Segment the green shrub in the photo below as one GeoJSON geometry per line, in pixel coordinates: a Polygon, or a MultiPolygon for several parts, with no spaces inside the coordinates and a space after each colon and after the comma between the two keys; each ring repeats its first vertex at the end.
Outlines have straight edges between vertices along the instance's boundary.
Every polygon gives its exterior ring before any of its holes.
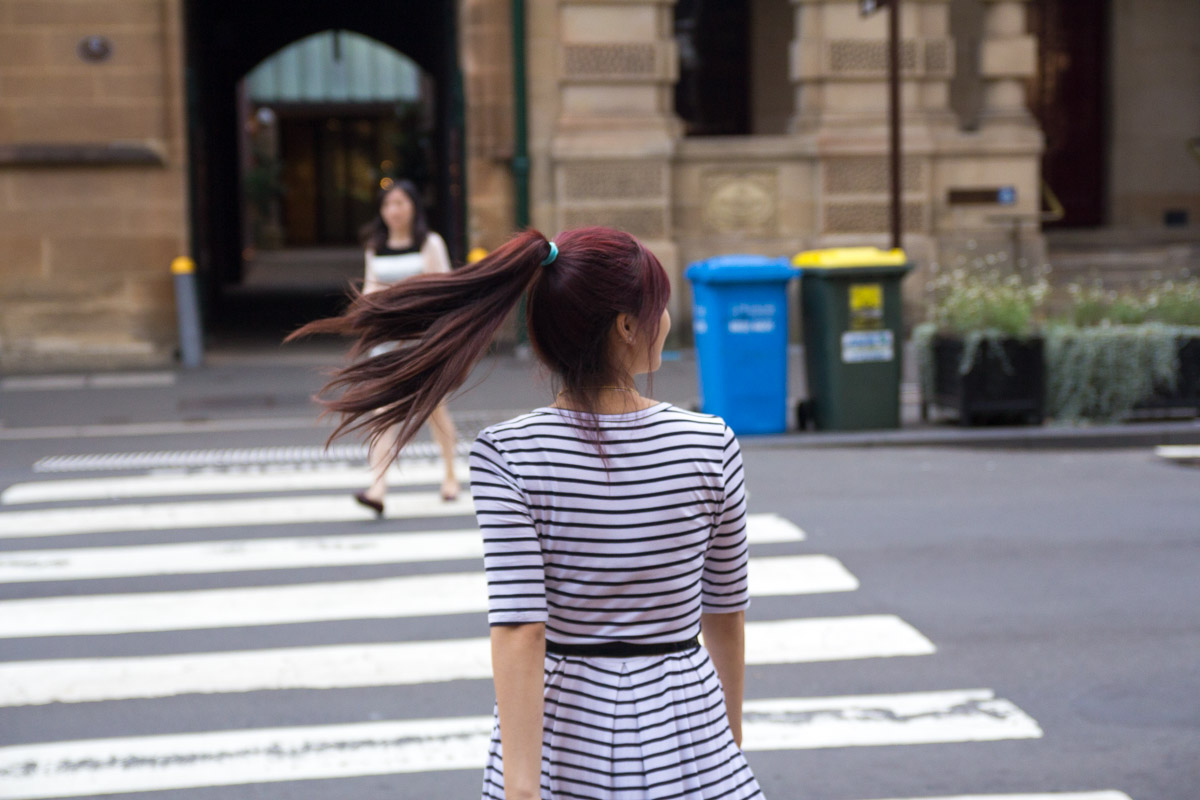
{"type": "Polygon", "coordinates": [[[1084,420],[1112,421],[1126,416],[1137,403],[1149,399],[1158,387],[1169,391],[1175,389],[1179,366],[1178,358],[1181,345],[1189,338],[1200,337],[1200,329],[1154,323],[1139,325],[1096,325],[1089,327],[1051,326],[1045,331],[1045,349],[1047,384],[1047,414],[1062,423],[1084,420]]]}

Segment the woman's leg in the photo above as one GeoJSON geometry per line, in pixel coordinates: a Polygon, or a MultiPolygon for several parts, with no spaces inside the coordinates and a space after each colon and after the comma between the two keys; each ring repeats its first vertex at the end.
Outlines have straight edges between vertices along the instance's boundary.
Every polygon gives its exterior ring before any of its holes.
{"type": "Polygon", "coordinates": [[[444,500],[452,500],[456,498],[460,489],[455,472],[455,461],[457,441],[457,432],[451,417],[444,404],[439,404],[429,418],[433,437],[441,450],[443,458],[445,471],[441,489],[441,494],[444,500]]]}
{"type": "Polygon", "coordinates": [[[364,492],[365,496],[377,502],[383,503],[387,490],[386,474],[394,459],[394,448],[397,440],[398,432],[397,426],[391,426],[379,438],[370,444],[368,459],[372,474],[372,485],[364,492]]]}

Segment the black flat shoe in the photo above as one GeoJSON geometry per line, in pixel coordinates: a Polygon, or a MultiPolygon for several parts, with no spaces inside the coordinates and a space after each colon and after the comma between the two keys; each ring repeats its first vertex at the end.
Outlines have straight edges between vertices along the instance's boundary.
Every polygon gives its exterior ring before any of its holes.
{"type": "Polygon", "coordinates": [[[361,505],[374,511],[377,519],[384,517],[384,503],[370,498],[363,492],[356,492],[353,496],[356,501],[361,505]]]}

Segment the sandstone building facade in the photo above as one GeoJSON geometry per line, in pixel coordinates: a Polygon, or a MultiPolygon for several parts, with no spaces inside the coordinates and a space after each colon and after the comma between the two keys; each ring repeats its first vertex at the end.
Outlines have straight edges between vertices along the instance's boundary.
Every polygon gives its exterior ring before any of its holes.
{"type": "MultiPolygon", "coordinates": [[[[672,275],[677,329],[686,330],[689,296],[681,271],[690,261],[727,252],[784,254],[815,246],[886,244],[888,223],[886,13],[863,18],[858,0],[762,0],[717,4],[685,0],[434,0],[425,3],[346,0],[336,4],[245,0],[0,0],[0,369],[37,370],[168,363],[177,344],[170,263],[178,255],[195,257],[209,325],[218,324],[257,253],[247,222],[247,170],[253,167],[253,127],[283,119],[314,141],[352,142],[331,126],[349,118],[348,96],[250,97],[243,78],[290,45],[324,31],[348,30],[393,48],[420,69],[434,220],[460,258],[469,247],[495,247],[523,217],[546,233],[587,223],[628,229],[650,244],[672,275]],[[528,195],[519,192],[516,164],[528,164],[528,195]],[[514,66],[514,47],[524,47],[524,83],[514,66]],[[295,121],[328,115],[328,131],[295,121]],[[522,35],[514,38],[515,7],[524,7],[522,35]]],[[[1200,165],[1187,148],[1199,146],[1200,5],[1182,0],[1098,0],[1083,24],[1078,5],[1064,0],[903,0],[901,26],[904,163],[902,186],[904,244],[920,265],[905,291],[919,297],[922,268],[967,249],[1000,253],[1033,265],[1043,259],[1044,180],[1065,201],[1070,226],[1186,238],[1200,232],[1200,165]]],[[[351,159],[334,144],[330,154],[279,166],[291,188],[272,214],[297,206],[306,170],[342,170],[338,185],[367,205],[351,159]]],[[[366,141],[393,142],[370,126],[387,105],[353,111],[366,141]]],[[[351,143],[358,159],[390,164],[388,154],[351,143]]],[[[361,184],[381,181],[380,166],[359,167],[361,184]]],[[[305,239],[312,253],[334,253],[333,243],[305,239]]]]}

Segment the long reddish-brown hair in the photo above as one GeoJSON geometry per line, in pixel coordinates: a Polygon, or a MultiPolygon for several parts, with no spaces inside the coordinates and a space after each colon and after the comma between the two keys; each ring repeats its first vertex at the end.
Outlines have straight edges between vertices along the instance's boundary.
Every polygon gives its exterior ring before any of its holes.
{"type": "Polygon", "coordinates": [[[593,417],[602,387],[629,382],[610,352],[610,332],[619,313],[635,316],[649,355],[657,340],[662,313],[669,299],[670,283],[658,259],[631,234],[609,228],[589,227],[562,232],[556,239],[558,257],[546,267],[541,264],[550,253],[549,241],[538,231],[527,229],[483,259],[449,273],[416,275],[378,292],[355,294],[345,314],[309,323],[287,337],[287,341],[318,332],[356,337],[349,356],[353,362],[336,372],[317,398],[327,411],[341,414],[341,421],[330,438],[358,430],[375,439],[392,426],[399,426],[397,449],[409,441],[441,401],[462,385],[518,299],[528,290],[526,320],[534,352],[555,377],[571,401],[593,417]],[[395,342],[401,346],[383,354],[364,357],[373,346],[395,342]]]}

